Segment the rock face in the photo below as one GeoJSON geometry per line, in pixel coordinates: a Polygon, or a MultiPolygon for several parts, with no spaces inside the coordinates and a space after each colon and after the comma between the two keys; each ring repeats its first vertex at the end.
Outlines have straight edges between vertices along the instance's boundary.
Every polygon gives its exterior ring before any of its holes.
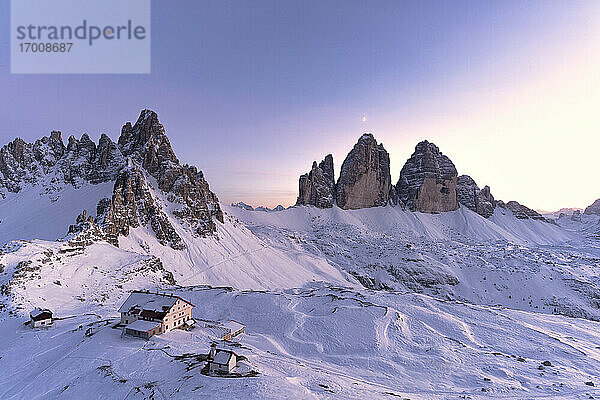
{"type": "Polygon", "coordinates": [[[180,204],[179,208],[172,213],[184,224],[188,226],[201,236],[205,236],[216,231],[215,219],[223,223],[223,213],[220,207],[217,196],[210,190],[208,182],[204,178],[203,173],[192,166],[180,164],[172,149],[168,138],[162,125],[159,121],[156,113],[149,110],[143,110],[134,126],[129,123],[124,125],[118,142],[122,155],[130,157],[157,181],[159,189],[166,193],[169,201],[180,204]]]}
{"type": "Polygon", "coordinates": [[[391,188],[390,161],[389,155],[381,143],[379,145],[371,133],[362,136],[343,162],[340,175],[336,187],[337,206],[344,209],[356,209],[387,205],[390,197],[391,188]]]}
{"type": "Polygon", "coordinates": [[[236,207],[250,211],[254,211],[254,208],[251,206],[243,202],[239,202],[237,203],[231,203],[231,206],[236,207]]]}
{"type": "Polygon", "coordinates": [[[69,137],[67,146],[63,144],[61,132],[53,131],[50,136],[37,140],[33,144],[27,143],[18,138],[0,149],[0,197],[5,197],[8,192],[18,193],[24,185],[42,184],[47,192],[59,190],[66,184],[78,187],[83,183],[87,182],[95,184],[114,180],[119,171],[125,164],[125,159],[117,147],[107,135],[102,135],[97,146],[85,133],[78,141],[74,136],[69,137]]]}
{"type": "Polygon", "coordinates": [[[581,220],[581,211],[579,210],[575,210],[571,216],[570,219],[573,221],[580,222],[581,220]]]}
{"type": "Polygon", "coordinates": [[[299,179],[299,195],[297,199],[296,205],[312,205],[319,208],[330,208],[334,205],[336,193],[336,187],[334,177],[333,158],[330,153],[318,166],[314,160],[311,171],[307,174],[301,175],[299,179]]]}
{"type": "Polygon", "coordinates": [[[482,216],[488,218],[492,215],[496,206],[496,202],[494,198],[491,194],[489,186],[486,186],[482,189],[480,189],[474,180],[469,175],[462,175],[457,178],[456,194],[457,192],[457,201],[461,204],[482,216]]]}
{"type": "Polygon", "coordinates": [[[159,201],[155,200],[140,168],[134,166],[122,170],[117,179],[114,186],[112,199],[104,199],[100,201],[97,209],[98,223],[105,229],[107,241],[118,246],[118,235],[128,236],[130,227],[136,227],[149,225],[161,245],[169,246],[177,250],[186,248],[182,240],[169,220],[159,201]]]}
{"type": "Polygon", "coordinates": [[[584,212],[585,215],[600,215],[600,199],[597,199],[594,203],[586,208],[584,212]]]}
{"type": "Polygon", "coordinates": [[[497,206],[510,210],[516,218],[521,219],[530,219],[539,220],[547,222],[551,222],[548,220],[536,211],[529,208],[521,204],[516,201],[510,201],[506,203],[502,202],[503,201],[498,201],[497,206]]]}
{"type": "Polygon", "coordinates": [[[398,198],[409,210],[430,213],[452,211],[458,208],[457,194],[456,190],[457,184],[457,171],[451,160],[440,152],[437,146],[427,141],[423,141],[416,145],[414,154],[407,160],[400,173],[400,177],[396,187],[398,198]]]}
{"type": "Polygon", "coordinates": [[[117,145],[103,133],[96,145],[86,133],[79,140],[71,135],[65,147],[60,132],[54,131],[48,136],[29,144],[18,138],[0,148],[0,199],[11,193],[17,193],[27,186],[41,186],[40,193],[53,195],[54,202],[66,186],[80,187],[85,184],[114,183],[112,198],[99,200],[96,221],[90,220],[87,214],[82,214],[70,229],[70,233],[77,233],[84,229],[104,229],[107,240],[116,245],[118,241],[118,235],[129,235],[129,227],[148,226],[153,230],[159,242],[175,249],[181,249],[185,247],[181,238],[176,232],[167,214],[171,214],[183,227],[200,236],[207,236],[216,232],[216,221],[223,222],[223,215],[216,195],[211,191],[202,173],[192,166],[181,165],[174,153],[156,112],[144,109],[134,125],[127,123],[123,126],[117,145]]]}
{"type": "MultiPolygon", "coordinates": [[[[553,223],[537,212],[514,201],[506,203],[495,200],[488,185],[481,189],[469,175],[458,176],[456,168],[452,161],[440,151],[436,145],[425,140],[417,144],[414,152],[402,168],[397,186],[391,185],[389,155],[381,143],[379,145],[371,133],[362,136],[343,162],[339,179],[334,185],[333,157],[329,155],[320,163],[313,162],[311,171],[299,178],[299,194],[296,205],[311,205],[321,208],[331,208],[336,203],[341,209],[356,209],[388,205],[399,205],[404,209],[428,213],[437,213],[457,210],[461,204],[487,219],[492,216],[497,206],[510,210],[518,219],[534,219],[553,223]]],[[[600,216],[600,199],[586,209],[586,213],[597,212],[600,216]]]]}

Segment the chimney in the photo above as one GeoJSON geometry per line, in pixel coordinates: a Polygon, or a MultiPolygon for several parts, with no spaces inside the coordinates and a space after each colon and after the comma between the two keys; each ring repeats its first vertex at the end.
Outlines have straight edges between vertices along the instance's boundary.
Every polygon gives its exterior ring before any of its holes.
{"type": "Polygon", "coordinates": [[[216,354],[216,349],[217,347],[216,343],[212,343],[211,346],[208,357],[209,360],[213,360],[216,354]]]}

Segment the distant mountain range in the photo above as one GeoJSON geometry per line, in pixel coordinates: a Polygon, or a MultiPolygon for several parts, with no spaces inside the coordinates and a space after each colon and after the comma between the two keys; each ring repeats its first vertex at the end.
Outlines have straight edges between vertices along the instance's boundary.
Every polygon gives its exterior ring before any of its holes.
{"type": "Polygon", "coordinates": [[[243,202],[240,202],[236,203],[232,203],[231,206],[240,208],[251,211],[262,211],[266,212],[281,211],[287,209],[281,205],[278,205],[272,209],[267,207],[262,206],[258,206],[255,208],[243,202]]]}
{"type": "Polygon", "coordinates": [[[584,211],[583,209],[574,207],[572,208],[562,208],[556,211],[553,211],[535,210],[542,215],[547,218],[554,219],[558,218],[562,215],[563,216],[571,216],[576,212],[580,213],[584,211]]]}
{"type": "Polygon", "coordinates": [[[515,201],[504,202],[494,199],[488,185],[481,189],[469,175],[459,175],[453,163],[435,144],[425,141],[418,143],[413,154],[406,162],[401,171],[396,185],[391,184],[390,167],[390,157],[383,145],[378,143],[372,134],[368,133],[361,136],[342,164],[340,176],[335,182],[333,159],[331,154],[327,155],[321,163],[314,161],[310,172],[299,177],[299,193],[296,205],[310,205],[320,208],[329,208],[335,205],[343,209],[357,209],[389,205],[412,211],[428,213],[437,213],[457,210],[462,205],[488,219],[497,207],[510,210],[518,219],[533,219],[551,222],[539,213],[515,201]]]}

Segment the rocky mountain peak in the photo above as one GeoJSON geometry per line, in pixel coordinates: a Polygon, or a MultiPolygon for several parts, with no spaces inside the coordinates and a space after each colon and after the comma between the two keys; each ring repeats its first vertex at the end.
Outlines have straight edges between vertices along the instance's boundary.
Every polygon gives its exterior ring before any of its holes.
{"type": "Polygon", "coordinates": [[[510,210],[515,217],[519,219],[530,219],[539,220],[551,223],[553,223],[553,221],[547,219],[538,212],[527,207],[523,205],[516,201],[510,201],[506,203],[500,201],[496,202],[499,207],[504,208],[510,210]]]}
{"type": "Polygon", "coordinates": [[[18,193],[25,185],[44,185],[46,193],[58,191],[66,184],[77,186],[86,181],[93,183],[105,182],[114,179],[123,162],[120,152],[110,141],[107,137],[103,140],[102,157],[99,157],[98,148],[86,133],[78,140],[73,136],[69,137],[67,147],[63,144],[61,131],[52,131],[50,135],[29,143],[17,138],[0,149],[0,197],[5,197],[8,192],[18,193]]]}
{"type": "Polygon", "coordinates": [[[66,148],[62,140],[62,135],[60,131],[52,131],[49,137],[41,138],[43,143],[47,138],[47,142],[53,153],[59,158],[63,155],[66,148]]]}
{"type": "Polygon", "coordinates": [[[366,132],[362,134],[358,141],[360,144],[360,142],[373,143],[377,144],[376,140],[373,134],[369,132],[366,132]]]}
{"type": "Polygon", "coordinates": [[[434,144],[425,140],[417,144],[414,152],[402,168],[396,188],[399,200],[411,210],[432,213],[456,210],[459,206],[456,195],[457,171],[451,160],[440,152],[439,148],[434,144]]]}
{"type": "Polygon", "coordinates": [[[457,178],[457,185],[456,189],[458,202],[468,208],[482,216],[488,218],[492,215],[496,206],[496,202],[491,193],[489,186],[486,186],[482,189],[480,189],[473,179],[467,175],[462,175],[457,178]]]}
{"type": "Polygon", "coordinates": [[[118,142],[119,148],[124,156],[133,156],[139,158],[142,162],[142,166],[148,171],[152,173],[157,169],[160,168],[162,163],[167,162],[179,163],[179,162],[173,151],[163,126],[160,122],[156,112],[149,110],[143,110],[133,126],[128,121],[123,127],[118,142]]]}
{"type": "Polygon", "coordinates": [[[341,172],[336,187],[336,196],[338,207],[345,209],[355,209],[378,206],[385,206],[389,200],[391,186],[390,165],[389,155],[382,144],[378,144],[372,133],[365,133],[359,139],[342,164],[341,172]]]}
{"type": "Polygon", "coordinates": [[[210,191],[208,183],[205,179],[203,173],[192,166],[180,164],[172,149],[170,142],[156,112],[149,110],[143,110],[133,127],[129,121],[123,127],[118,142],[119,149],[123,155],[130,158],[156,179],[159,189],[168,194],[169,200],[182,205],[172,213],[178,217],[183,223],[202,236],[216,232],[216,227],[213,218],[223,223],[223,214],[216,195],[210,191]]]}
{"type": "Polygon", "coordinates": [[[595,199],[594,203],[587,207],[586,208],[584,212],[585,215],[600,215],[600,198],[596,200],[595,199]]]}
{"type": "Polygon", "coordinates": [[[336,189],[334,177],[333,157],[329,153],[319,165],[314,160],[310,172],[301,176],[299,180],[299,195],[297,199],[296,205],[312,205],[321,208],[331,208],[335,202],[336,189]]]}
{"type": "Polygon", "coordinates": [[[27,144],[20,138],[15,138],[13,141],[2,147],[0,151],[0,165],[6,167],[12,164],[22,165],[25,160],[25,148],[27,144]]]}
{"type": "Polygon", "coordinates": [[[98,223],[104,228],[106,235],[106,240],[113,244],[118,245],[118,235],[128,236],[130,227],[135,228],[148,225],[153,231],[159,243],[169,246],[177,250],[184,249],[185,245],[168,218],[159,201],[153,196],[151,188],[148,184],[142,171],[137,165],[122,169],[116,179],[111,199],[104,199],[99,202],[97,209],[98,223]]]}
{"type": "Polygon", "coordinates": [[[165,201],[170,202],[170,212],[186,228],[202,236],[216,232],[215,220],[223,222],[223,215],[216,195],[211,192],[202,172],[192,166],[180,164],[172,149],[164,128],[153,110],[143,110],[135,124],[126,123],[123,127],[118,143],[114,143],[106,134],[102,134],[97,144],[85,133],[78,139],[71,135],[65,147],[60,131],[52,131],[50,135],[29,144],[18,138],[0,148],[0,198],[6,197],[10,192],[17,193],[27,185],[41,185],[41,193],[53,195],[53,201],[57,201],[66,184],[79,189],[82,185],[114,181],[113,198],[100,201],[99,223],[96,227],[105,227],[114,245],[118,234],[128,234],[128,228],[149,224],[161,243],[179,249],[184,247],[161,204],[163,200],[156,197],[155,190],[163,192],[165,201]],[[149,175],[156,179],[158,186],[145,180],[149,175]]]}

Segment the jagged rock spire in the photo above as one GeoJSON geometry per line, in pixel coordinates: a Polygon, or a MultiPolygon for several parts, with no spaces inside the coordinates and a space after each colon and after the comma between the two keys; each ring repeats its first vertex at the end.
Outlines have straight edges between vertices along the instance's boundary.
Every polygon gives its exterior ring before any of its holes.
{"type": "Polygon", "coordinates": [[[177,249],[184,247],[169,218],[168,213],[180,221],[182,226],[201,236],[213,234],[217,228],[216,221],[223,222],[223,215],[216,195],[211,192],[202,172],[191,166],[180,164],[172,149],[164,128],[153,110],[143,110],[133,126],[130,122],[124,125],[117,145],[104,133],[96,145],[85,132],[80,139],[70,136],[66,147],[58,130],[30,144],[18,138],[0,149],[0,198],[7,196],[9,192],[17,193],[27,185],[43,185],[45,194],[54,193],[56,197],[67,184],[77,188],[83,185],[114,181],[112,198],[100,200],[97,227],[106,229],[112,243],[116,244],[118,235],[127,235],[130,227],[148,225],[154,232],[159,242],[177,249]],[[169,213],[153,193],[156,189],[164,193],[166,201],[176,204],[169,213]],[[158,187],[147,180],[148,175],[155,178],[158,187]]]}
{"type": "Polygon", "coordinates": [[[457,180],[457,199],[459,203],[486,218],[489,218],[493,213],[497,203],[491,193],[489,186],[486,186],[482,189],[480,189],[474,180],[469,175],[460,175],[457,180]]]}
{"type": "Polygon", "coordinates": [[[159,189],[180,199],[183,206],[172,213],[201,236],[213,233],[217,230],[213,218],[223,223],[223,214],[217,196],[210,190],[208,182],[204,178],[204,174],[193,166],[181,165],[173,151],[163,126],[160,122],[156,113],[150,110],[143,110],[133,127],[129,121],[123,126],[118,143],[123,155],[130,157],[152,176],[156,179],[159,189]]]}
{"type": "Polygon", "coordinates": [[[404,165],[400,173],[400,177],[396,187],[399,199],[406,205],[409,210],[430,213],[442,212],[456,210],[458,206],[456,193],[457,171],[451,160],[440,152],[436,145],[425,140],[417,144],[414,152],[404,165]]]}
{"type": "Polygon", "coordinates": [[[355,209],[379,206],[384,206],[388,204],[391,189],[390,160],[389,155],[382,144],[378,144],[372,133],[364,133],[347,156],[342,165],[341,172],[336,187],[337,206],[344,209],[355,209]]]}
{"type": "Polygon", "coordinates": [[[584,214],[589,215],[600,215],[600,199],[597,199],[589,206],[585,208],[584,214]]]}
{"type": "Polygon", "coordinates": [[[296,205],[312,205],[321,208],[330,208],[334,205],[336,190],[334,178],[333,158],[330,153],[319,165],[314,161],[310,172],[301,176],[299,180],[299,195],[297,199],[296,205]]]}

